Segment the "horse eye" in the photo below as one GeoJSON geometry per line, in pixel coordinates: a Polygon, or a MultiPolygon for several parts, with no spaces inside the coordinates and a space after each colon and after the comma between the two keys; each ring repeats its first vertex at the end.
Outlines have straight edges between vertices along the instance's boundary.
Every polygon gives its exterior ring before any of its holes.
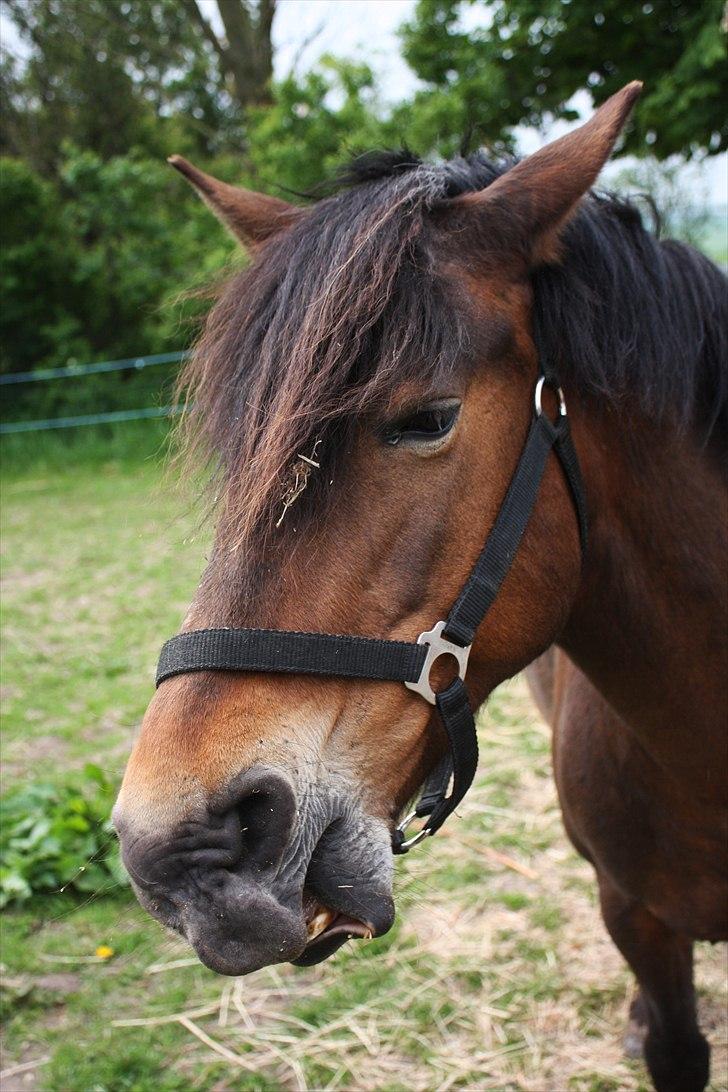
{"type": "Polygon", "coordinates": [[[440,440],[451,431],[459,415],[460,403],[453,401],[423,407],[414,411],[386,427],[383,434],[384,441],[394,447],[402,441],[407,441],[425,443],[440,440]]]}

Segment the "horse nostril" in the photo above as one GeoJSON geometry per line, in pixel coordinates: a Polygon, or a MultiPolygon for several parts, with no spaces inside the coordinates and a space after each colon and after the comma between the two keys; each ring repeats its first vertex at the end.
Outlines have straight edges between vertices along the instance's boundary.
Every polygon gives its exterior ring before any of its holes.
{"type": "Polygon", "coordinates": [[[265,871],[277,868],[292,834],[296,808],[295,794],[290,783],[282,774],[267,768],[253,768],[239,775],[216,799],[211,810],[219,814],[234,812],[240,825],[243,849],[243,864],[251,864],[256,870],[265,871]]]}

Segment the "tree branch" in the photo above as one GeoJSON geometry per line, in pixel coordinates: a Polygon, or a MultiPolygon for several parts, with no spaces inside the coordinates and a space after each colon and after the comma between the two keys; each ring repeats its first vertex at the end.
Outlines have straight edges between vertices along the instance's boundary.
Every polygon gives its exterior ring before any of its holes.
{"type": "Polygon", "coordinates": [[[276,12],[277,0],[259,0],[258,16],[256,30],[256,36],[258,44],[259,67],[258,74],[260,83],[264,86],[268,84],[272,77],[273,69],[272,26],[274,17],[276,12]]]}
{"type": "Polygon", "coordinates": [[[224,28],[227,42],[227,56],[237,98],[241,106],[245,107],[264,100],[267,83],[267,76],[264,71],[261,79],[261,70],[265,68],[265,47],[258,35],[259,27],[253,24],[250,7],[245,0],[217,0],[217,5],[224,28]]]}
{"type": "Polygon", "coordinates": [[[210,25],[205,18],[199,8],[195,0],[182,0],[182,4],[190,17],[200,29],[208,42],[213,48],[220,60],[225,72],[229,71],[229,67],[226,52],[210,25]]]}

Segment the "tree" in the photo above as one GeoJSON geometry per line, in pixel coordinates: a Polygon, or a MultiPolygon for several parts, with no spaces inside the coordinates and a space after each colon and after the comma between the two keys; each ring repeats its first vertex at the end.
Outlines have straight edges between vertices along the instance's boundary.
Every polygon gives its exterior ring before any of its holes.
{"type": "Polygon", "coordinates": [[[275,84],[272,104],[251,110],[248,117],[248,146],[246,160],[256,186],[275,192],[280,189],[296,192],[308,191],[335,174],[353,155],[377,146],[397,143],[396,136],[382,119],[382,111],[374,90],[374,74],[368,66],[324,56],[315,69],[298,78],[292,74],[275,84]]]}
{"type": "MultiPolygon", "coordinates": [[[[42,178],[25,163],[7,157],[0,159],[0,337],[0,372],[14,372],[180,349],[189,341],[198,319],[209,308],[209,300],[193,290],[209,283],[236,252],[232,241],[166,163],[125,155],[104,160],[95,152],[66,148],[58,182],[42,178]]],[[[160,374],[153,370],[88,377],[81,383],[23,384],[5,388],[4,405],[9,417],[39,417],[144,406],[156,397],[160,374]]],[[[224,176],[237,174],[234,164],[220,158],[213,168],[224,176]]]]}
{"type": "Polygon", "coordinates": [[[270,101],[270,83],[273,71],[272,28],[277,0],[259,0],[257,7],[243,0],[217,0],[217,5],[225,36],[218,36],[204,15],[197,0],[182,0],[182,6],[214,51],[223,74],[230,79],[237,105],[242,109],[270,101]]]}
{"type": "Polygon", "coordinates": [[[428,87],[417,95],[413,105],[421,138],[450,151],[455,138],[475,129],[494,147],[513,147],[513,128],[519,125],[542,126],[547,118],[573,119],[577,114],[567,105],[575,92],[588,88],[596,107],[628,81],[641,78],[646,86],[624,144],[625,152],[662,158],[678,153],[689,157],[700,152],[714,154],[728,148],[728,127],[725,106],[728,96],[725,8],[721,0],[474,0],[419,0],[413,19],[402,28],[404,57],[428,87]],[[480,28],[466,29],[462,20],[478,14],[482,15],[480,28]]]}
{"type": "Polygon", "coordinates": [[[4,158],[0,171],[0,222],[2,226],[2,261],[0,265],[0,293],[3,303],[0,313],[0,372],[30,369],[56,351],[68,356],[76,351],[81,355],[89,352],[89,346],[77,317],[82,302],[74,277],[79,255],[77,246],[65,226],[59,201],[52,184],[40,178],[23,162],[4,158]]]}
{"type": "Polygon", "coordinates": [[[216,34],[196,0],[3,0],[27,52],[21,59],[7,54],[0,68],[0,100],[2,107],[0,151],[25,159],[44,175],[57,175],[65,141],[108,159],[136,148],[159,157],[181,148],[211,154],[227,146],[241,146],[246,109],[267,100],[272,70],[271,32],[276,0],[217,0],[224,34],[216,34]]]}

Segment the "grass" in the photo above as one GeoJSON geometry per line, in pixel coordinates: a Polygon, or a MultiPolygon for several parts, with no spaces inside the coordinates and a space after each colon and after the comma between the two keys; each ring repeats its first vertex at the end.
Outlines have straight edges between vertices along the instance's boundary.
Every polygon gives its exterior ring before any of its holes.
{"type": "Polygon", "coordinates": [[[52,462],[45,452],[30,472],[5,475],[2,486],[3,625],[4,635],[4,759],[11,773],[51,775],[66,766],[99,757],[120,771],[133,726],[137,723],[148,699],[160,639],[177,629],[202,567],[206,540],[196,532],[192,511],[184,512],[180,496],[161,486],[157,459],[112,458],[76,461],[72,457],[52,462]]]}
{"type": "MultiPolygon", "coordinates": [[[[596,1092],[647,1088],[642,1066],[624,1060],[620,1044],[631,987],[630,977],[600,924],[588,865],[575,856],[563,834],[549,768],[549,736],[518,680],[499,689],[480,721],[482,757],[478,782],[454,821],[397,866],[398,922],[389,937],[344,948],[331,962],[309,970],[278,966],[239,980],[220,979],[196,963],[180,939],[167,935],[126,895],[84,901],[60,893],[6,914],[2,940],[3,1068],[28,1067],[3,1079],[3,1089],[94,1092],[315,1088],[381,1090],[452,1088],[596,1092]],[[93,955],[100,944],[114,949],[107,961],[93,955]]],[[[6,462],[3,490],[5,776],[53,779],[91,759],[120,777],[132,735],[152,690],[152,673],[158,646],[179,624],[203,564],[207,540],[179,495],[162,486],[157,460],[142,457],[155,444],[140,435],[86,448],[77,462],[51,446],[24,460],[17,449],[6,462]]],[[[725,1017],[725,963],[721,951],[701,946],[697,963],[702,1015],[714,1045],[713,1092],[728,1087],[725,1017]]]]}

